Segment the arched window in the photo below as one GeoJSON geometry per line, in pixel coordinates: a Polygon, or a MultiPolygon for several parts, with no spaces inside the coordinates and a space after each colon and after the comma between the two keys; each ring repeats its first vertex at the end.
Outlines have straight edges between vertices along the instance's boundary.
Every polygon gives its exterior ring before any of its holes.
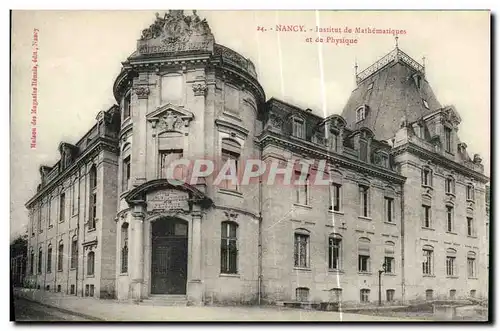
{"type": "Polygon", "coordinates": [[[431,187],[432,187],[433,177],[433,173],[431,168],[427,166],[423,166],[421,176],[422,186],[431,187]]]}
{"type": "Polygon", "coordinates": [[[446,252],[446,275],[449,276],[455,276],[456,274],[456,250],[451,248],[448,248],[446,252]]]}
{"type": "Polygon", "coordinates": [[[78,259],[78,244],[77,237],[76,235],[72,237],[71,248],[71,257],[70,268],[73,269],[77,267],[78,259]]]}
{"type": "Polygon", "coordinates": [[[445,179],[445,192],[448,194],[455,194],[455,179],[451,176],[447,176],[445,179]]]}
{"type": "Polygon", "coordinates": [[[222,140],[221,159],[222,163],[221,165],[223,170],[222,173],[232,179],[227,179],[221,182],[223,188],[229,190],[238,190],[238,177],[239,161],[241,153],[241,147],[240,143],[232,139],[224,138],[222,140]]]}
{"type": "Polygon", "coordinates": [[[59,242],[58,251],[58,262],[57,269],[58,271],[62,271],[63,270],[64,252],[64,244],[62,240],[59,242]]]}
{"type": "Polygon", "coordinates": [[[43,254],[42,247],[39,248],[38,257],[38,266],[37,270],[40,275],[42,272],[42,256],[43,254]]]}
{"type": "Polygon", "coordinates": [[[298,268],[309,268],[310,252],[309,244],[310,240],[310,232],[305,229],[296,229],[294,236],[294,266],[298,268]]]}
{"type": "Polygon", "coordinates": [[[426,295],[426,300],[432,300],[433,298],[433,290],[431,289],[427,289],[425,293],[426,295]]]}
{"type": "Polygon", "coordinates": [[[95,261],[95,253],[92,251],[88,253],[87,258],[87,275],[94,275],[95,261]]]}
{"type": "Polygon", "coordinates": [[[95,229],[95,226],[97,214],[97,172],[96,167],[97,166],[93,165],[92,166],[89,173],[90,184],[90,188],[89,193],[90,193],[89,210],[89,222],[88,229],[95,229]]]}
{"type": "Polygon", "coordinates": [[[365,273],[370,272],[371,268],[370,263],[370,246],[371,242],[369,238],[364,237],[360,237],[358,241],[358,272],[365,273]]]}
{"type": "Polygon", "coordinates": [[[122,192],[126,191],[131,187],[130,183],[131,169],[131,163],[130,150],[131,148],[129,143],[128,143],[123,147],[122,152],[122,184],[122,192]]]}
{"type": "Polygon", "coordinates": [[[428,245],[425,245],[422,250],[423,254],[422,270],[424,275],[433,275],[433,265],[434,261],[433,254],[434,250],[432,246],[428,245]]]}
{"type": "Polygon", "coordinates": [[[52,246],[51,244],[48,245],[47,254],[47,262],[46,271],[47,273],[51,273],[52,259],[52,255],[53,251],[52,246]]]}
{"type": "Polygon", "coordinates": [[[128,250],[129,252],[128,243],[128,234],[129,224],[124,222],[121,228],[121,273],[127,273],[128,271],[128,250]]]}
{"type": "Polygon", "coordinates": [[[449,232],[453,232],[454,228],[454,206],[451,204],[447,204],[446,207],[446,231],[449,232]]]}
{"type": "Polygon", "coordinates": [[[467,183],[466,194],[466,199],[470,201],[474,201],[474,188],[473,184],[469,183],[468,185],[467,183]]]}
{"type": "Polygon", "coordinates": [[[329,237],[329,257],[328,261],[329,265],[329,269],[334,270],[341,270],[342,268],[342,238],[343,237],[338,234],[331,234],[329,237]]]}
{"type": "Polygon", "coordinates": [[[231,222],[222,222],[221,225],[221,274],[237,274],[238,270],[237,265],[238,260],[237,237],[237,231],[238,227],[237,223],[231,222]]]}
{"type": "Polygon", "coordinates": [[[472,251],[469,251],[467,254],[467,270],[468,278],[476,278],[476,253],[472,251]]]}

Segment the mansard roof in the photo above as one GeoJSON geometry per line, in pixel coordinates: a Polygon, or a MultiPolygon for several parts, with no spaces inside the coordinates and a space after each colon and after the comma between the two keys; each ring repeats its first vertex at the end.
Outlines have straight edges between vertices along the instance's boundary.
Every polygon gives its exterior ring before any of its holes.
{"type": "Polygon", "coordinates": [[[441,108],[440,104],[425,77],[425,68],[397,47],[395,49],[356,76],[357,86],[352,93],[343,110],[342,115],[347,121],[347,127],[353,130],[366,127],[373,131],[378,140],[386,140],[394,136],[400,126],[402,118],[411,123],[441,108]],[[357,122],[356,111],[361,106],[366,106],[365,119],[357,122]]]}

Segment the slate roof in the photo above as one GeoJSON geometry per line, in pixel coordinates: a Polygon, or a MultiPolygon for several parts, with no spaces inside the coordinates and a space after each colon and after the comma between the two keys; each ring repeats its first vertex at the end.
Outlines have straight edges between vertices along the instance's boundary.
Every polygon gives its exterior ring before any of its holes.
{"type": "Polygon", "coordinates": [[[342,115],[347,122],[347,127],[354,130],[365,126],[374,132],[376,139],[385,140],[393,137],[400,126],[401,120],[404,116],[409,124],[437,110],[442,107],[425,78],[424,68],[400,49],[396,48],[357,76],[358,86],[352,93],[343,110],[342,115]],[[363,105],[369,106],[365,119],[356,124],[356,110],[363,105]],[[421,76],[420,87],[418,87],[417,76],[421,76]],[[427,101],[429,108],[425,107],[423,100],[427,101]]]}

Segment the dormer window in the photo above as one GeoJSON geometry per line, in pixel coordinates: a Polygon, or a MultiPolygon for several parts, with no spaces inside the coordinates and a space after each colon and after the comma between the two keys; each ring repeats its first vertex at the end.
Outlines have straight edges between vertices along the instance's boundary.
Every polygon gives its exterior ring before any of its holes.
{"type": "Polygon", "coordinates": [[[422,99],[423,104],[426,109],[430,109],[428,102],[424,99],[422,99]]]}
{"type": "Polygon", "coordinates": [[[364,106],[360,106],[356,111],[356,121],[357,123],[365,119],[366,115],[366,107],[364,106]]]}
{"type": "Polygon", "coordinates": [[[452,129],[448,127],[445,127],[444,131],[445,133],[445,145],[446,151],[451,153],[452,151],[452,129]]]}
{"type": "Polygon", "coordinates": [[[293,120],[293,136],[297,137],[298,138],[305,139],[305,124],[303,119],[301,118],[294,117],[293,120]]]}

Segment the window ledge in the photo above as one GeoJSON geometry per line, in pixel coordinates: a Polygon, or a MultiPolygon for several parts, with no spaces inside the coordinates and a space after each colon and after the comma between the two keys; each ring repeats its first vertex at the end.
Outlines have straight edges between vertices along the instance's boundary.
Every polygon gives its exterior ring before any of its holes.
{"type": "Polygon", "coordinates": [[[61,270],[57,270],[57,272],[63,272],[63,269],[59,269],[61,270]]]}
{"type": "Polygon", "coordinates": [[[451,279],[457,279],[460,277],[458,276],[446,276],[446,278],[451,279]]]}
{"type": "Polygon", "coordinates": [[[64,223],[66,221],[64,220],[59,220],[59,223],[64,223]]]}
{"type": "Polygon", "coordinates": [[[432,191],[433,187],[429,185],[422,184],[422,186],[421,184],[422,188],[429,189],[431,189],[432,191]]]}
{"type": "Polygon", "coordinates": [[[437,277],[434,275],[429,275],[425,274],[421,276],[426,277],[433,278],[437,277]]]}
{"type": "Polygon", "coordinates": [[[384,275],[392,277],[396,277],[398,275],[394,273],[384,273],[384,275]]]}
{"type": "Polygon", "coordinates": [[[76,269],[76,267],[72,267],[71,266],[70,271],[75,271],[76,269]]]}
{"type": "Polygon", "coordinates": [[[238,274],[234,274],[220,273],[219,276],[220,277],[238,278],[240,278],[240,275],[238,274]]]}
{"type": "Polygon", "coordinates": [[[457,235],[457,233],[456,232],[446,231],[447,234],[457,235]]]}
{"type": "Polygon", "coordinates": [[[73,212],[75,213],[72,213],[71,217],[73,217],[78,216],[78,212],[73,212]]]}
{"type": "Polygon", "coordinates": [[[393,226],[396,226],[396,224],[397,223],[393,222],[384,221],[384,225],[385,224],[393,226]]]}
{"type": "Polygon", "coordinates": [[[307,205],[296,203],[293,204],[293,205],[300,208],[308,209],[312,209],[313,208],[309,205],[307,205]]]}
{"type": "Polygon", "coordinates": [[[469,238],[477,239],[478,237],[474,235],[467,235],[468,239],[469,238]]]}
{"type": "Polygon", "coordinates": [[[358,275],[367,276],[371,276],[372,274],[372,272],[364,271],[358,271],[358,275]]]}
{"type": "Polygon", "coordinates": [[[89,232],[97,231],[96,230],[96,228],[90,228],[86,231],[89,232]]]}
{"type": "Polygon", "coordinates": [[[334,214],[344,215],[344,212],[342,211],[337,211],[330,209],[328,211],[329,213],[334,214]]]}
{"type": "Polygon", "coordinates": [[[85,275],[86,278],[95,278],[95,277],[94,273],[93,275],[85,275]]]}
{"type": "Polygon", "coordinates": [[[433,231],[435,231],[435,229],[434,228],[426,227],[422,226],[421,229],[433,231]]]}
{"type": "Polygon", "coordinates": [[[294,267],[294,270],[301,271],[311,271],[311,268],[307,267],[294,267]]]}
{"type": "Polygon", "coordinates": [[[341,269],[328,269],[329,274],[330,273],[343,274],[344,274],[344,271],[341,269]]]}
{"type": "Polygon", "coordinates": [[[473,199],[466,199],[466,202],[476,203],[475,202],[473,199]]]}
{"type": "MultiPolygon", "coordinates": [[[[49,224],[48,229],[52,229],[53,227],[53,225],[50,225],[49,224]]],[[[43,230],[42,229],[42,231],[43,231],[43,230]]]]}
{"type": "Polygon", "coordinates": [[[128,276],[128,272],[124,272],[126,273],[120,273],[119,276],[128,276]]]}
{"type": "Polygon", "coordinates": [[[358,218],[364,220],[368,221],[372,221],[372,218],[370,217],[362,216],[358,216],[358,218]]]}
{"type": "Polygon", "coordinates": [[[230,195],[238,197],[243,197],[243,194],[241,192],[234,190],[232,190],[220,188],[219,187],[218,192],[222,194],[230,195]]]}
{"type": "Polygon", "coordinates": [[[477,277],[466,277],[469,279],[476,280],[479,278],[477,277]]]}
{"type": "Polygon", "coordinates": [[[451,192],[450,192],[445,192],[447,196],[457,197],[455,195],[455,193],[451,192]]]}

